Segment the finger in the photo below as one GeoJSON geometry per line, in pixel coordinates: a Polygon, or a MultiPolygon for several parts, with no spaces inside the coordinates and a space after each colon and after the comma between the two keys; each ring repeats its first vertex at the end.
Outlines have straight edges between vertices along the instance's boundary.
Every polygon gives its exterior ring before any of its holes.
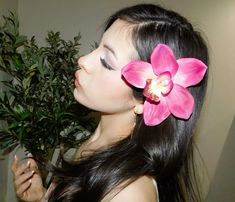
{"type": "Polygon", "coordinates": [[[33,171],[31,171],[27,173],[22,175],[14,181],[14,184],[17,190],[21,185],[22,187],[23,182],[24,183],[32,177],[35,172],[33,171]]]}
{"type": "Polygon", "coordinates": [[[30,161],[30,165],[29,168],[31,168],[33,170],[38,171],[38,167],[36,162],[33,158],[32,154],[28,154],[28,158],[29,156],[28,160],[30,161]]]}
{"type": "Polygon", "coordinates": [[[25,172],[27,171],[28,168],[29,170],[30,165],[30,161],[27,161],[27,163],[22,164],[16,169],[15,174],[15,178],[17,178],[25,172]]]}
{"type": "Polygon", "coordinates": [[[15,172],[18,166],[19,159],[18,159],[17,155],[15,155],[13,160],[12,163],[11,168],[12,172],[15,172]]]}
{"type": "Polygon", "coordinates": [[[21,186],[20,185],[19,189],[16,190],[16,193],[19,198],[21,198],[26,190],[29,188],[32,182],[31,178],[30,180],[29,180],[21,186]]]}

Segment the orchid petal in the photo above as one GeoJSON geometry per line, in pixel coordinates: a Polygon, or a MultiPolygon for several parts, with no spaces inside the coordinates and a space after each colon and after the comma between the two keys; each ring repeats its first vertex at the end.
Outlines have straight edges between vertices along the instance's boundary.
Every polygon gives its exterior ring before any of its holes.
{"type": "Polygon", "coordinates": [[[151,56],[151,63],[153,67],[153,70],[156,75],[159,75],[165,72],[170,72],[171,76],[173,77],[176,73],[178,69],[178,65],[172,50],[166,45],[162,44],[159,44],[153,51],[152,55],[151,56]]]}
{"type": "Polygon", "coordinates": [[[207,68],[207,66],[201,61],[197,59],[193,58],[182,58],[177,60],[178,64],[179,64],[179,68],[176,74],[173,79],[173,82],[178,84],[184,87],[192,86],[198,84],[203,78],[206,72],[207,68]]]}
{"type": "Polygon", "coordinates": [[[146,80],[149,79],[153,78],[155,76],[153,72],[151,64],[143,61],[132,61],[122,68],[121,72],[127,82],[134,86],[138,88],[144,88],[146,84],[146,80]]]}
{"type": "Polygon", "coordinates": [[[169,94],[165,97],[168,107],[171,113],[178,118],[187,119],[189,118],[193,111],[194,105],[194,99],[190,92],[185,88],[177,84],[175,84],[173,88],[169,94]]]}
{"type": "Polygon", "coordinates": [[[161,123],[163,121],[170,115],[170,111],[169,110],[165,99],[163,97],[160,102],[156,103],[157,102],[152,102],[151,100],[147,99],[146,100],[144,103],[144,121],[146,125],[151,126],[157,125],[161,123]]]}

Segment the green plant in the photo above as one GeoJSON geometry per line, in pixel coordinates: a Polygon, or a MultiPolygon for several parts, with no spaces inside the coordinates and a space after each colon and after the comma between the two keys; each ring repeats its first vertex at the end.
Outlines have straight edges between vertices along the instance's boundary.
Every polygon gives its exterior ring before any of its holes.
{"type": "Polygon", "coordinates": [[[27,37],[19,33],[19,23],[16,17],[11,13],[9,17],[3,16],[4,20],[4,24],[0,28],[0,70],[6,73],[9,79],[2,81],[3,85],[0,94],[0,119],[2,123],[0,130],[0,149],[5,154],[10,152],[19,145],[23,146],[35,156],[50,159],[51,153],[58,145],[62,145],[66,148],[77,147],[86,136],[86,129],[93,130],[94,126],[94,122],[91,115],[91,111],[76,103],[73,97],[73,76],[76,68],[74,64],[79,52],[79,47],[80,33],[75,37],[73,41],[66,41],[62,39],[59,32],[49,32],[46,38],[47,46],[39,48],[34,37],[28,40],[27,37]],[[84,134],[81,138],[77,138],[77,133],[84,134]]]}

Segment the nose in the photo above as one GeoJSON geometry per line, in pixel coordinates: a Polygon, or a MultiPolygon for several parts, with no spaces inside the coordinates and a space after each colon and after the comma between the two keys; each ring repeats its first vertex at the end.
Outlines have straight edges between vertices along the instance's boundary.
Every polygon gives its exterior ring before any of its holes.
{"type": "Polygon", "coordinates": [[[84,61],[83,63],[83,57],[85,56],[82,56],[78,58],[77,63],[78,67],[84,69],[84,64],[83,66],[84,61]]]}
{"type": "Polygon", "coordinates": [[[91,67],[92,65],[90,59],[89,61],[90,56],[89,56],[90,54],[84,56],[82,56],[79,58],[77,62],[79,67],[84,70],[88,73],[92,72],[91,71],[91,67]]]}

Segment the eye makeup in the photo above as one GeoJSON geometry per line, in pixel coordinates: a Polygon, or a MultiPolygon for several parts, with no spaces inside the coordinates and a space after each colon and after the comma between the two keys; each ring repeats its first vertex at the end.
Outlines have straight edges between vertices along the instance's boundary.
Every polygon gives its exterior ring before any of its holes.
{"type": "Polygon", "coordinates": [[[110,67],[112,66],[108,64],[104,58],[100,57],[100,61],[103,67],[109,70],[114,70],[114,68],[110,67]]]}

